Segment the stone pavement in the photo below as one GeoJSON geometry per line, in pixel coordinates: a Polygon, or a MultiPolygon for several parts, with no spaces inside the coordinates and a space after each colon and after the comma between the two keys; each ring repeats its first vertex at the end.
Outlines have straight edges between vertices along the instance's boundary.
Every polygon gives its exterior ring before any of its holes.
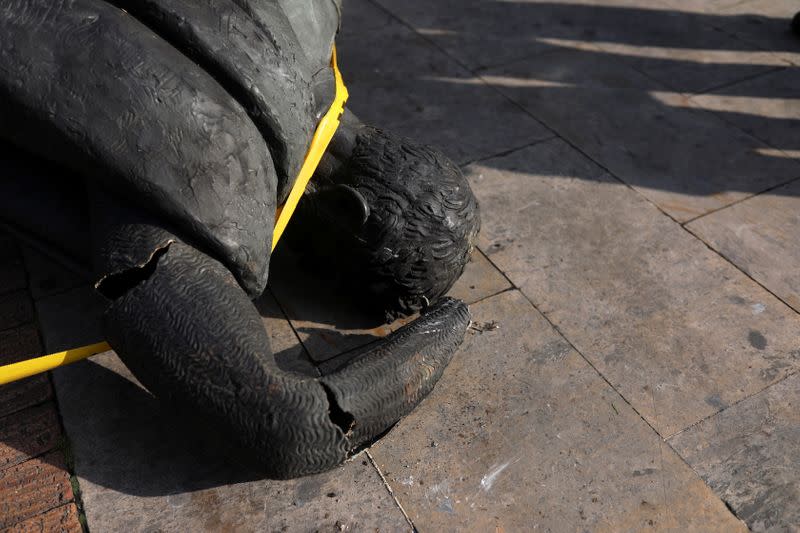
{"type": "MultiPolygon", "coordinates": [[[[463,167],[482,205],[483,225],[478,251],[452,293],[470,302],[475,325],[431,397],[375,445],[332,473],[279,482],[260,479],[250,468],[225,457],[223,438],[181,425],[141,388],[111,352],[54,372],[55,399],[44,376],[0,390],[0,527],[78,530],[78,509],[68,473],[80,489],[78,502],[91,531],[392,531],[396,530],[555,531],[800,531],[800,283],[794,271],[800,255],[800,42],[786,31],[798,0],[345,0],[345,18],[338,46],[352,110],[368,121],[439,146],[463,167]]],[[[268,291],[257,303],[283,367],[312,374],[336,368],[356,349],[391,330],[330,291],[333,280],[311,278],[289,252],[278,249],[268,291]]],[[[0,354],[18,357],[43,352],[35,326],[38,319],[45,352],[97,339],[97,302],[85,280],[33,250],[24,251],[27,278],[16,248],[4,244],[0,276],[0,354]]]]}

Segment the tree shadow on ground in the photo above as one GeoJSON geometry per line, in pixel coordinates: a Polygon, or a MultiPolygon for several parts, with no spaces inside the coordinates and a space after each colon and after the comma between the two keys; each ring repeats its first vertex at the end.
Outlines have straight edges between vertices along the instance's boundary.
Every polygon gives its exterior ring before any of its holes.
{"type": "MultiPolygon", "coordinates": [[[[789,19],[752,15],[703,14],[664,8],[651,9],[571,3],[471,1],[456,6],[445,0],[424,5],[416,3],[388,7],[419,30],[421,37],[398,22],[363,34],[344,34],[339,44],[342,67],[351,87],[350,106],[366,120],[442,146],[445,152],[461,163],[478,160],[482,166],[505,169],[505,160],[482,148],[483,135],[498,128],[491,113],[483,109],[498,91],[630,186],[702,198],[729,193],[755,194],[800,177],[800,136],[792,133],[800,128],[800,104],[796,92],[800,71],[786,57],[800,57],[800,39],[790,36],[789,19]],[[438,46],[464,67],[446,65],[438,46]],[[747,32],[755,27],[760,31],[756,40],[747,32]],[[690,100],[688,93],[705,93],[690,100]],[[762,37],[774,33],[771,43],[762,37]]],[[[531,160],[525,168],[507,169],[547,176],[552,170],[531,160]]],[[[516,146],[527,144],[524,133],[519,134],[516,146]]],[[[498,103],[497,120],[505,120],[498,103]]],[[[699,208],[690,218],[706,212],[699,208]]],[[[507,145],[499,154],[515,148],[507,145]]]]}

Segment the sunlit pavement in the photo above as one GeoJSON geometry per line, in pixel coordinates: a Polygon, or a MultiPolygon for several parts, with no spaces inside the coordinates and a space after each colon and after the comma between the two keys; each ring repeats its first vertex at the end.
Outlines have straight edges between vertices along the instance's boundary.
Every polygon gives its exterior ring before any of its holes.
{"type": "MultiPolygon", "coordinates": [[[[225,457],[224,437],[178,427],[111,353],[0,390],[0,527],[78,530],[81,516],[92,531],[363,531],[368,530],[579,531],[782,531],[800,527],[800,316],[800,243],[800,40],[787,31],[797,0],[397,0],[346,0],[338,49],[352,109],[366,121],[440,147],[462,167],[481,203],[483,226],[475,256],[452,293],[470,303],[475,324],[432,396],[377,443],[334,472],[290,481],[269,481],[225,457]]],[[[17,359],[99,339],[98,303],[85,279],[11,237],[4,237],[0,282],[0,353],[17,359]]],[[[352,350],[391,330],[332,292],[333,279],[313,279],[296,265],[303,260],[277,249],[269,291],[257,302],[282,367],[314,375],[339,366],[352,350]]]]}

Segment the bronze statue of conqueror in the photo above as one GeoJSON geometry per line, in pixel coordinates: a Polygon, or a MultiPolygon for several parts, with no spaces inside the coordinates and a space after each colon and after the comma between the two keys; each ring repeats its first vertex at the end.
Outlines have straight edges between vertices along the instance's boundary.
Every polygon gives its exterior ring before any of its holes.
{"type": "Polygon", "coordinates": [[[317,380],[277,368],[260,316],[251,301],[266,287],[275,212],[292,187],[319,118],[330,106],[336,89],[329,60],[342,9],[337,0],[1,0],[0,9],[0,152],[3,171],[0,216],[92,267],[97,290],[108,300],[103,323],[107,340],[139,380],[161,400],[192,413],[249,449],[273,477],[286,478],[330,469],[406,415],[430,392],[465,335],[470,316],[464,303],[443,296],[463,271],[480,226],[476,200],[458,167],[435,150],[363,124],[350,113],[346,114],[288,229],[286,239],[356,282],[365,301],[377,302],[390,317],[422,310],[420,317],[369,348],[351,364],[317,380]]]}

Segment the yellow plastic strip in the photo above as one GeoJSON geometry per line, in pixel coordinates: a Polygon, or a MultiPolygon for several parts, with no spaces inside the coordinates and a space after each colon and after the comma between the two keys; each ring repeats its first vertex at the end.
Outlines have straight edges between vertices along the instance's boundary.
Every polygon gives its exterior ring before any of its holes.
{"type": "MultiPolygon", "coordinates": [[[[284,205],[279,207],[277,211],[272,243],[272,249],[274,250],[310,180],[331,140],[339,124],[348,95],[337,64],[336,51],[334,46],[332,53],[331,64],[335,75],[336,93],[332,105],[320,121],[316,129],[299,174],[284,205]]],[[[107,342],[101,342],[0,367],[0,385],[2,385],[60,367],[111,349],[107,342]]]]}
{"type": "Polygon", "coordinates": [[[331,65],[335,76],[336,94],[333,102],[330,108],[320,121],[316,129],[303,164],[293,187],[284,205],[277,209],[277,218],[273,234],[272,249],[274,250],[310,180],[331,140],[339,124],[341,116],[344,110],[344,105],[348,97],[348,93],[338,69],[335,46],[332,52],[331,65]]]}
{"type": "Polygon", "coordinates": [[[39,357],[0,367],[0,385],[2,385],[38,374],[65,365],[69,364],[96,354],[111,350],[111,347],[105,342],[98,343],[39,357]]]}

